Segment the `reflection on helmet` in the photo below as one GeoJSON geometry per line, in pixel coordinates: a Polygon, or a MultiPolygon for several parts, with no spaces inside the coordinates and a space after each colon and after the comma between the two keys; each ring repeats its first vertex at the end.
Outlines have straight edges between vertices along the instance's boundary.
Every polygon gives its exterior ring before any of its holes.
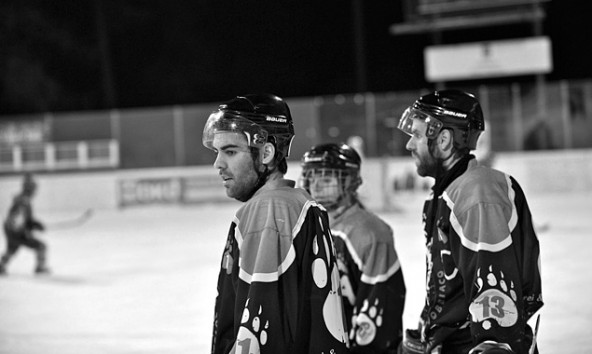
{"type": "Polygon", "coordinates": [[[277,152],[276,159],[280,160],[289,156],[290,149],[294,134],[293,121],[288,106],[280,97],[269,94],[250,94],[252,95],[239,96],[225,103],[221,104],[217,110],[211,114],[204,128],[202,139],[203,145],[211,149],[214,135],[219,132],[232,132],[241,133],[245,135],[250,146],[258,148],[267,142],[273,143],[276,147],[277,152]]]}
{"type": "Polygon", "coordinates": [[[215,134],[222,132],[226,132],[241,133],[245,135],[249,146],[256,147],[261,147],[267,140],[267,132],[263,128],[242,116],[230,112],[216,111],[211,114],[206,123],[202,137],[203,145],[210,149],[214,149],[212,145],[215,134]]]}
{"type": "Polygon", "coordinates": [[[422,120],[426,123],[427,127],[425,135],[428,139],[432,139],[436,137],[443,127],[443,123],[437,119],[424,112],[420,110],[409,107],[405,111],[402,115],[397,128],[411,136],[414,133],[412,128],[414,119],[418,119],[422,120]]]}

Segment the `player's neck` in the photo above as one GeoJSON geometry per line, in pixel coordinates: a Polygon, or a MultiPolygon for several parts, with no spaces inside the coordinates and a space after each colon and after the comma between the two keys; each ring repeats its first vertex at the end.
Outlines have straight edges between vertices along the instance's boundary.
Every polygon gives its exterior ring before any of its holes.
{"type": "Polygon", "coordinates": [[[447,158],[442,160],[442,166],[445,171],[447,171],[451,170],[456,163],[461,160],[462,156],[458,156],[458,155],[453,153],[447,158]]]}

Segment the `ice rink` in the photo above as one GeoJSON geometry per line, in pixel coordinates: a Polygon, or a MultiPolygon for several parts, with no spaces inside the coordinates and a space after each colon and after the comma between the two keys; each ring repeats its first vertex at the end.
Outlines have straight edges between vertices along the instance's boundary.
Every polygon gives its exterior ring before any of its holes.
{"type": "MultiPolygon", "coordinates": [[[[121,210],[97,210],[85,224],[71,228],[51,227],[51,223],[70,218],[75,215],[38,213],[38,217],[49,225],[49,230],[41,236],[49,244],[49,261],[54,275],[41,277],[32,274],[34,259],[30,250],[22,249],[9,266],[9,275],[0,278],[0,354],[70,354],[161,353],[174,354],[209,353],[217,273],[229,223],[239,203],[192,206],[172,206],[133,208],[121,210]]],[[[540,353],[592,353],[592,306],[587,302],[592,291],[591,261],[589,255],[592,248],[591,193],[563,194],[528,195],[541,243],[544,301],[538,338],[540,353]]],[[[379,214],[394,227],[397,248],[401,261],[408,291],[404,322],[407,327],[416,325],[423,298],[424,255],[420,210],[424,195],[405,195],[396,200],[397,211],[379,214]]]]}

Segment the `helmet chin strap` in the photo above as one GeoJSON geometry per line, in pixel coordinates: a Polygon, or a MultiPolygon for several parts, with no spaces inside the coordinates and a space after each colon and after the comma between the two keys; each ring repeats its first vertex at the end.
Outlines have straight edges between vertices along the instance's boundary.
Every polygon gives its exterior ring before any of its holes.
{"type": "Polygon", "coordinates": [[[240,201],[245,202],[251,198],[267,181],[268,178],[271,173],[267,165],[260,163],[258,152],[252,154],[253,158],[253,167],[257,175],[257,180],[255,184],[252,188],[250,192],[240,201]],[[260,168],[263,167],[263,170],[260,168]]]}
{"type": "Polygon", "coordinates": [[[436,146],[434,142],[434,140],[430,140],[429,142],[428,140],[428,151],[431,157],[435,159],[436,161],[436,168],[434,172],[434,176],[433,177],[437,180],[438,180],[445,174],[446,170],[444,166],[445,162],[446,162],[454,157],[454,154],[451,152],[448,157],[443,158],[434,156],[434,152],[436,148],[436,146]]]}
{"type": "Polygon", "coordinates": [[[441,161],[442,165],[449,160],[453,159],[454,157],[454,153],[451,152],[448,157],[444,158],[441,158],[437,160],[441,161]]]}
{"type": "Polygon", "coordinates": [[[258,177],[256,183],[249,194],[247,200],[249,200],[259,189],[265,185],[270,174],[271,174],[269,169],[267,165],[261,164],[264,168],[263,172],[258,168],[256,168],[256,172],[258,177]]]}

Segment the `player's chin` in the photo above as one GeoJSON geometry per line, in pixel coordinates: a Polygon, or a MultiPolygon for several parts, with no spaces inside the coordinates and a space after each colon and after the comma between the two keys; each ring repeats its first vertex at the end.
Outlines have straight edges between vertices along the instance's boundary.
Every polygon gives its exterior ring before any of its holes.
{"type": "Polygon", "coordinates": [[[226,191],[227,196],[234,199],[241,200],[244,193],[241,193],[241,191],[234,188],[230,185],[225,185],[226,191]]]}
{"type": "Polygon", "coordinates": [[[418,175],[422,177],[426,177],[428,174],[428,170],[426,166],[422,161],[417,159],[415,162],[416,167],[416,171],[418,175]]]}
{"type": "Polygon", "coordinates": [[[231,198],[235,198],[236,196],[236,195],[232,190],[230,187],[225,186],[226,195],[231,198]]]}
{"type": "Polygon", "coordinates": [[[330,204],[335,203],[336,199],[337,198],[323,197],[315,197],[315,200],[319,203],[320,203],[325,206],[325,204],[330,204]]]}
{"type": "Polygon", "coordinates": [[[231,193],[228,191],[227,190],[227,195],[232,198],[236,200],[241,202],[245,202],[249,200],[251,196],[250,194],[242,193],[231,193]]]}

